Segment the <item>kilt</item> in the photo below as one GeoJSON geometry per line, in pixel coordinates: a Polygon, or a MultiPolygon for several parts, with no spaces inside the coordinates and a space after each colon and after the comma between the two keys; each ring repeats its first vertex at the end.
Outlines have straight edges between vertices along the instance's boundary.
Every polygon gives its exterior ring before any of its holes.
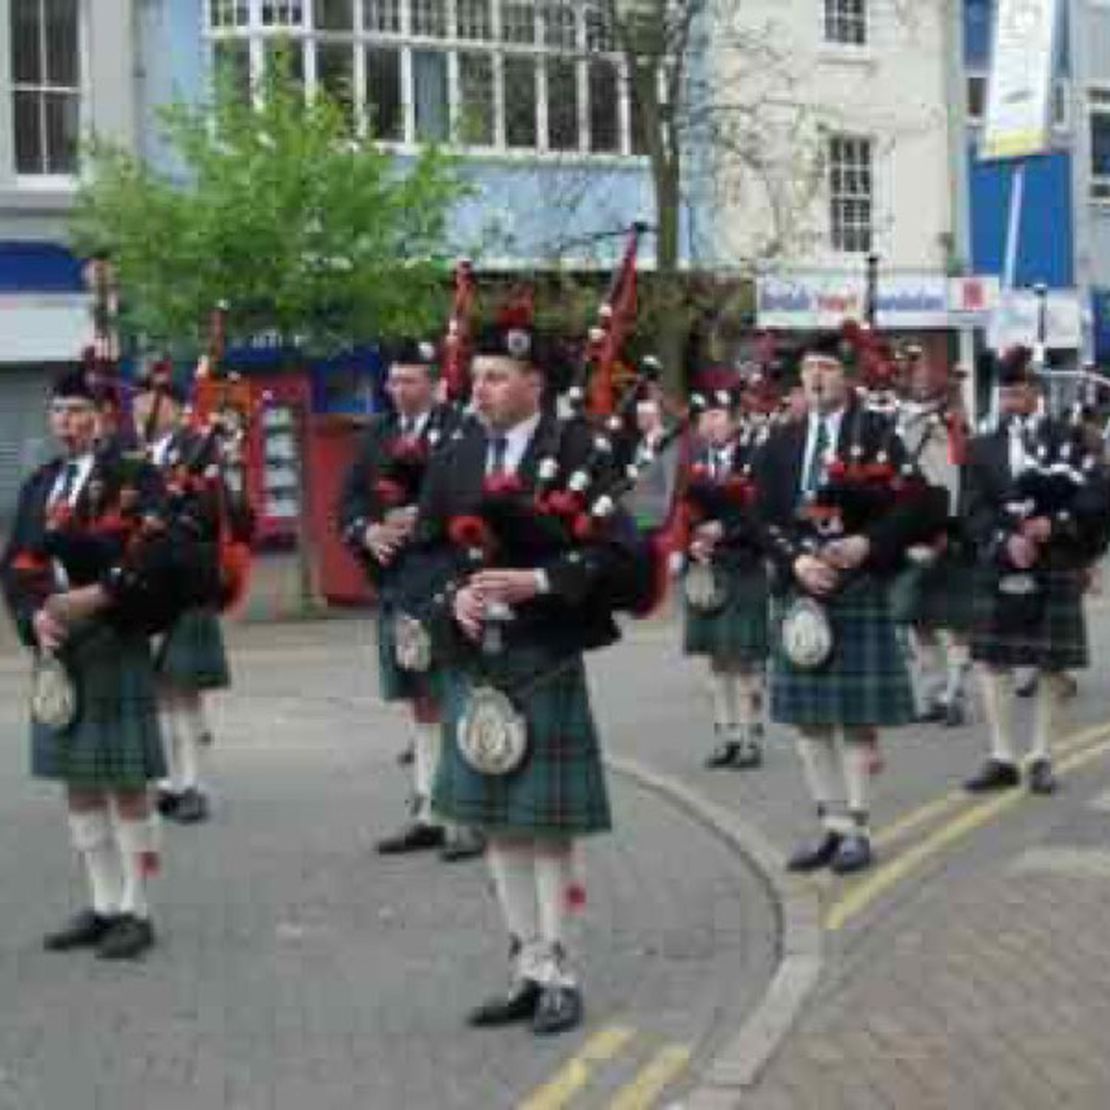
{"type": "Polygon", "coordinates": [[[377,621],[377,633],[379,684],[379,693],[384,702],[410,701],[419,697],[429,696],[436,697],[439,693],[439,671],[434,666],[427,672],[419,673],[405,670],[398,664],[396,656],[395,623],[398,613],[397,609],[387,603],[381,603],[378,608],[377,621]]]}
{"type": "Polygon", "coordinates": [[[483,661],[487,669],[480,675],[457,668],[444,672],[445,700],[444,744],[432,794],[432,810],[441,817],[491,833],[546,837],[571,837],[609,831],[611,819],[606,780],[581,657],[574,657],[554,676],[519,694],[512,693],[541,673],[559,665],[561,660],[548,650],[536,647],[515,647],[503,655],[483,661]],[[529,746],[522,765],[506,776],[487,776],[471,768],[457,751],[456,730],[472,686],[491,682],[509,693],[527,723],[529,746]]]}
{"type": "Polygon", "coordinates": [[[943,629],[959,632],[970,632],[973,622],[972,596],[975,585],[976,567],[965,555],[944,551],[936,562],[928,566],[910,565],[891,582],[890,593],[891,616],[896,623],[914,625],[928,629],[943,629]]]}
{"type": "MultiPolygon", "coordinates": [[[[795,667],[784,654],[780,635],[775,635],[772,656],[770,715],[775,722],[798,725],[900,726],[914,720],[914,703],[909,672],[888,607],[888,582],[883,580],[867,577],[855,580],[824,603],[832,627],[834,644],[831,656],[821,669],[805,670],[795,667]]],[[[794,593],[776,600],[773,617],[777,630],[794,593]]]]}
{"type": "Polygon", "coordinates": [[[78,634],[61,655],[70,670],[78,692],[78,719],[63,733],[32,721],[31,772],[37,777],[59,780],[80,788],[139,789],[166,774],[157,707],[156,680],[148,642],[143,635],[123,635],[100,623],[78,634]]]}
{"type": "Polygon", "coordinates": [[[1048,570],[1037,575],[1042,587],[1039,594],[1028,597],[1004,595],[997,590],[998,572],[992,568],[980,568],[977,573],[971,646],[972,657],[977,661],[1000,667],[1029,666],[1058,671],[1087,667],[1089,661],[1085,620],[1082,599],[1086,575],[1080,570],[1048,570]]]}
{"type": "Polygon", "coordinates": [[[712,613],[699,612],[685,602],[684,653],[692,655],[704,655],[718,660],[748,664],[762,664],[770,651],[768,618],[769,598],[767,575],[760,562],[753,567],[718,567],[716,573],[724,575],[727,581],[727,600],[721,609],[712,613]]]}
{"type": "Polygon", "coordinates": [[[185,612],[176,620],[164,637],[155,657],[155,666],[158,676],[178,687],[195,690],[223,689],[231,685],[231,677],[221,629],[217,615],[209,609],[195,608],[185,612]]]}

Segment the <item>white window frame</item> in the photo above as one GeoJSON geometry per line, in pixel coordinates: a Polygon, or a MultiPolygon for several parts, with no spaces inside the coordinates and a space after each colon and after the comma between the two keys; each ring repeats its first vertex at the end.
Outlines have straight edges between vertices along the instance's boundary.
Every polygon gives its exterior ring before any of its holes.
{"type": "Polygon", "coordinates": [[[381,146],[402,153],[416,153],[422,144],[417,140],[413,88],[413,53],[420,50],[444,51],[448,59],[448,117],[451,134],[447,148],[472,156],[512,160],[527,159],[614,161],[643,164],[647,157],[631,153],[630,95],[621,55],[616,49],[605,53],[589,50],[586,24],[589,5],[577,0],[560,0],[574,15],[574,47],[550,46],[545,42],[544,0],[534,0],[534,43],[501,42],[503,0],[491,0],[489,38],[465,38],[457,35],[457,0],[442,0],[447,13],[447,33],[444,37],[413,34],[413,4],[429,0],[395,0],[400,12],[400,31],[381,31],[365,26],[364,0],[354,0],[354,22],[351,31],[316,30],[314,17],[316,0],[284,0],[299,4],[304,18],[295,28],[262,24],[262,4],[273,0],[204,0],[201,25],[211,67],[216,42],[248,41],[251,82],[257,88],[265,63],[265,43],[283,35],[302,47],[306,95],[313,95],[317,87],[317,47],[323,42],[348,44],[353,52],[352,73],[356,126],[362,134],[368,125],[365,80],[365,50],[369,47],[394,48],[400,51],[400,98],[404,138],[399,141],[382,141],[381,146]],[[459,54],[489,54],[492,59],[494,132],[492,145],[472,145],[457,140],[462,111],[459,54]],[[525,56],[536,59],[536,144],[531,148],[511,148],[506,146],[505,58],[525,56]],[[578,144],[575,150],[548,150],[548,84],[545,58],[571,59],[575,63],[578,94],[578,144]],[[593,59],[609,59],[617,68],[616,151],[591,151],[588,64],[593,59]],[[233,26],[210,23],[214,3],[224,12],[246,5],[247,21],[233,26]]]}
{"type": "Polygon", "coordinates": [[[871,46],[871,15],[868,0],[823,0],[821,12],[822,24],[822,40],[827,46],[852,50],[864,50],[871,46]],[[849,32],[853,29],[859,29],[859,38],[849,32]]]}
{"type": "MultiPolygon", "coordinates": [[[[1093,85],[1088,87],[1086,119],[1084,123],[1088,130],[1092,128],[1095,116],[1104,117],[1110,126],[1110,85],[1093,85]]],[[[1103,205],[1110,205],[1110,173],[1096,174],[1092,163],[1089,185],[1089,196],[1091,201],[1103,205]]]]}
{"type": "MultiPolygon", "coordinates": [[[[30,191],[71,191],[77,188],[82,170],[80,152],[73,173],[28,173],[18,171],[16,159],[15,110],[15,93],[21,91],[44,93],[63,93],[76,97],[78,108],[77,128],[79,136],[84,133],[90,102],[86,5],[80,0],[76,0],[77,30],[77,84],[73,86],[17,83],[10,67],[10,46],[4,45],[5,56],[0,66],[0,74],[3,78],[4,111],[10,143],[7,148],[8,165],[4,169],[17,188],[30,191]]],[[[0,0],[0,17],[6,38],[10,44],[13,14],[9,0],[0,0]]],[[[42,138],[45,143],[45,119],[39,119],[43,130],[42,138]]]]}
{"type": "Polygon", "coordinates": [[[875,251],[878,240],[877,167],[878,144],[874,136],[846,132],[831,134],[828,138],[826,157],[829,234],[830,247],[835,254],[856,257],[875,251]],[[869,178],[869,187],[866,192],[842,188],[838,191],[833,190],[834,158],[835,143],[865,143],[866,163],[841,164],[841,173],[865,170],[869,178]],[[869,209],[866,222],[838,220],[836,214],[839,204],[866,201],[869,209]],[[847,231],[866,232],[866,242],[858,246],[846,247],[847,231]]]}

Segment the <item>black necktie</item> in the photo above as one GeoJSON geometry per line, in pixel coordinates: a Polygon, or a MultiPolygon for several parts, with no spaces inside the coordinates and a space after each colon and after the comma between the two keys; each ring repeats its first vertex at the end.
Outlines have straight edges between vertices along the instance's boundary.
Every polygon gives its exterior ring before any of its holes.
{"type": "Polygon", "coordinates": [[[508,442],[506,435],[496,435],[491,438],[492,458],[490,469],[491,474],[502,474],[505,470],[505,465],[508,442]]]}

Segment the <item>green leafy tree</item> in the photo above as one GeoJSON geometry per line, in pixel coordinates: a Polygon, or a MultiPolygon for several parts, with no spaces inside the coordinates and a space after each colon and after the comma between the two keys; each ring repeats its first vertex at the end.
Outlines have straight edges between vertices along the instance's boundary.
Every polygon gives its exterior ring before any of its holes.
{"type": "Polygon", "coordinates": [[[361,338],[429,329],[444,318],[448,215],[454,202],[467,191],[453,159],[431,146],[412,159],[401,159],[354,132],[343,105],[322,92],[308,101],[286,62],[278,62],[249,99],[230,77],[216,80],[210,103],[176,103],[161,112],[162,136],[176,165],[173,172],[161,171],[115,146],[93,143],[89,179],[81,191],[73,225],[73,244],[84,254],[103,254],[113,261],[123,297],[123,330],[179,349],[193,347],[215,301],[228,302],[228,335],[242,339],[266,331],[306,351],[327,352],[361,338]]]}

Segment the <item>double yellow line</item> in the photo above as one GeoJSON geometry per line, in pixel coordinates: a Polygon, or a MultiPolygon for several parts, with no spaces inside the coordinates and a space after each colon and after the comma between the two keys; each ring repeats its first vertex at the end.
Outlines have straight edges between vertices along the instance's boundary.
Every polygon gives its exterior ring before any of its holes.
{"type": "MultiPolygon", "coordinates": [[[[1029,798],[1026,790],[1014,789],[977,803],[969,803],[969,795],[963,789],[954,789],[908,813],[877,833],[874,839],[875,846],[880,849],[902,839],[925,824],[952,811],[959,811],[931,833],[878,867],[864,878],[850,886],[828,909],[824,923],[827,931],[835,932],[857,916],[877,899],[916,869],[968,835],[1029,798]]],[[[1055,769],[1059,775],[1067,774],[1091,762],[1110,750],[1110,721],[1073,733],[1059,745],[1056,752],[1055,769]]]]}
{"type": "MultiPolygon", "coordinates": [[[[615,1025],[602,1029],[589,1038],[578,1052],[563,1064],[556,1074],[519,1104],[517,1110],[562,1110],[591,1082],[599,1068],[605,1066],[636,1040],[637,1032],[632,1027],[615,1025]]],[[[608,1110],[649,1110],[667,1087],[687,1066],[692,1052],[687,1045],[667,1044],[657,1050],[631,1081],[618,1090],[608,1105],[608,1110]]]]}

